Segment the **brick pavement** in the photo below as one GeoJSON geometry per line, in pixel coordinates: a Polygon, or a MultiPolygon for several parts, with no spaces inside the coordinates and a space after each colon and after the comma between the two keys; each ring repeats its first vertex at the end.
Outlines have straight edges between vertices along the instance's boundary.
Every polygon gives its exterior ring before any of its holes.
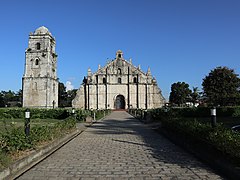
{"type": "Polygon", "coordinates": [[[115,111],[102,121],[95,124],[73,140],[67,144],[43,161],[18,178],[22,180],[33,179],[55,179],[59,180],[64,179],[172,179],[223,179],[217,175],[213,171],[190,155],[161,136],[125,112],[119,112],[115,111]]]}

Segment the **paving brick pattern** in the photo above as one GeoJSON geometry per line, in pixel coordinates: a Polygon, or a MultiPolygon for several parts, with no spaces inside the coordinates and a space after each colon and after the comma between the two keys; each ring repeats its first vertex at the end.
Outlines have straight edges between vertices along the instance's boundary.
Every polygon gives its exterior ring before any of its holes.
{"type": "Polygon", "coordinates": [[[18,178],[22,180],[33,179],[55,179],[59,180],[64,179],[136,179],[169,179],[173,180],[178,179],[223,179],[206,166],[184,151],[170,142],[166,139],[135,119],[125,112],[113,112],[104,120],[95,124],[80,135],[43,161],[18,178]]]}

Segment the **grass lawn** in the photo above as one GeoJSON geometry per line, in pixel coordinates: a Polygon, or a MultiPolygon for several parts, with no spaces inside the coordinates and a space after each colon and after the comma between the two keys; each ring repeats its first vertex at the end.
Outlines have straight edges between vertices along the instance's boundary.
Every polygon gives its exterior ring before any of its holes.
{"type": "MultiPolygon", "coordinates": [[[[25,120],[23,119],[8,119],[6,120],[0,120],[0,132],[5,132],[3,131],[9,130],[14,127],[24,127],[24,124],[25,120]]],[[[54,119],[31,119],[30,126],[32,127],[36,125],[51,125],[49,126],[56,124],[56,123],[61,121],[62,120],[54,119]]]]}

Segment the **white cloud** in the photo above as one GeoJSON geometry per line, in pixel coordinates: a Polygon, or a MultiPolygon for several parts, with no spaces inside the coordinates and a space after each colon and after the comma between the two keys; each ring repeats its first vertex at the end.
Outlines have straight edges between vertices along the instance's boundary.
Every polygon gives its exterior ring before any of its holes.
{"type": "Polygon", "coordinates": [[[73,90],[74,88],[74,87],[70,81],[67,81],[66,84],[66,91],[73,90]]]}

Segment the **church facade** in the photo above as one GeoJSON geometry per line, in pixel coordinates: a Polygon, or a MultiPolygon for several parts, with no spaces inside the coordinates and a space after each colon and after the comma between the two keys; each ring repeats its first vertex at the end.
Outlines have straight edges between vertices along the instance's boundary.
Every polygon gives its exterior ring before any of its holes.
{"type": "Polygon", "coordinates": [[[75,98],[72,103],[73,108],[94,109],[128,109],[133,108],[146,109],[150,109],[162,107],[164,105],[165,101],[164,97],[162,96],[160,88],[158,87],[156,79],[152,75],[149,67],[145,74],[139,67],[133,66],[131,59],[128,61],[124,59],[122,50],[118,50],[116,53],[116,58],[108,63],[101,69],[100,64],[97,71],[93,74],[89,68],[86,78],[85,76],[83,82],[78,90],[75,98]]]}
{"type": "Polygon", "coordinates": [[[43,26],[36,29],[34,33],[30,33],[29,38],[28,47],[25,52],[25,67],[24,74],[22,79],[23,97],[23,107],[42,108],[53,108],[58,107],[58,89],[57,66],[57,55],[55,51],[55,39],[46,27],[43,26]]]}

